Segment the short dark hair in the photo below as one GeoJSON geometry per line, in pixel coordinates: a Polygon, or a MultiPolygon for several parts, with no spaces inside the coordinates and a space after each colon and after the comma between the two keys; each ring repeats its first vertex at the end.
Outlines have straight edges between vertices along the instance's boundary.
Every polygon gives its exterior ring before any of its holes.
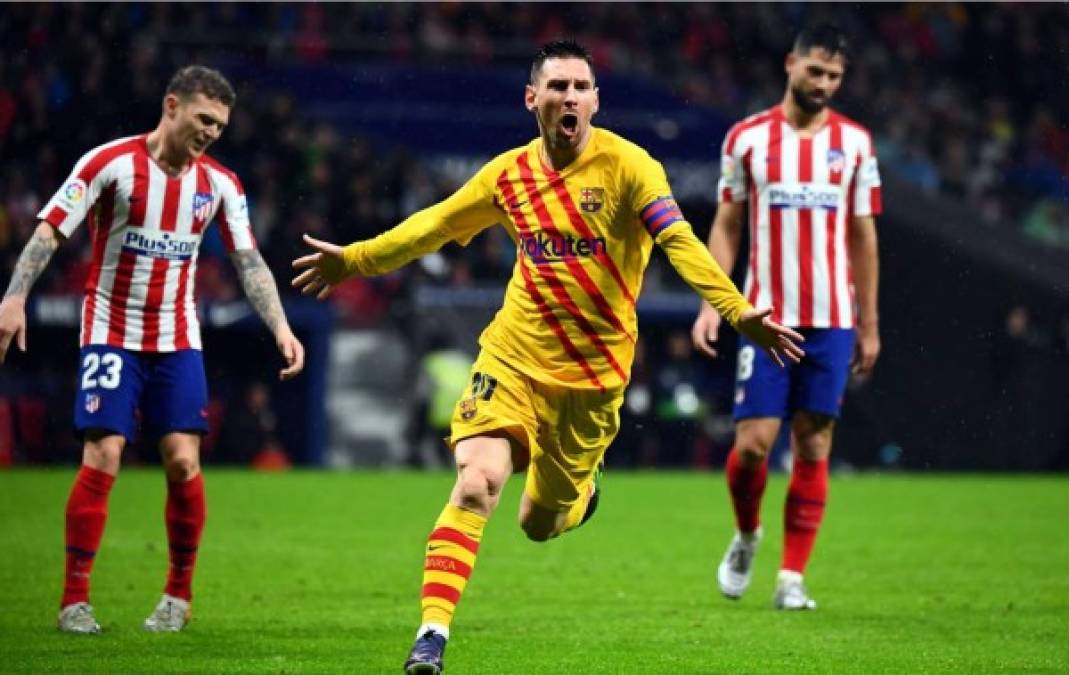
{"type": "Polygon", "coordinates": [[[230,83],[218,70],[198,65],[190,65],[182,68],[175,73],[167,87],[165,94],[173,94],[183,99],[187,99],[195,94],[199,93],[210,99],[217,100],[232,109],[236,101],[236,94],[230,83]]]}
{"type": "Polygon", "coordinates": [[[530,74],[530,83],[535,84],[545,61],[551,58],[575,58],[584,60],[590,68],[592,77],[594,72],[591,54],[585,47],[572,40],[556,40],[544,44],[537,52],[532,63],[530,74]]]}
{"type": "Polygon", "coordinates": [[[803,55],[814,49],[824,49],[830,56],[841,55],[845,62],[850,60],[850,48],[849,41],[845,33],[837,26],[833,24],[819,24],[814,26],[808,27],[799,32],[794,42],[793,49],[796,53],[803,55]]]}

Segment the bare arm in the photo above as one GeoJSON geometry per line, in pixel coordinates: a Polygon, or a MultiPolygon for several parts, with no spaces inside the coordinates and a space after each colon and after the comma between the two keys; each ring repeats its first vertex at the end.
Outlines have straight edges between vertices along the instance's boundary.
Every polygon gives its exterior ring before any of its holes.
{"type": "Polygon", "coordinates": [[[61,236],[57,230],[47,223],[39,222],[37,227],[22,251],[18,260],[11,280],[3,298],[21,298],[24,302],[32,287],[50,261],[61,242],[61,236]]]}
{"type": "Polygon", "coordinates": [[[0,306],[0,365],[4,362],[11,340],[15,339],[21,352],[26,350],[26,330],[25,301],[32,287],[46,267],[63,239],[62,235],[49,224],[40,222],[19,256],[12,277],[0,306]]]}
{"type": "MultiPolygon", "coordinates": [[[[725,272],[729,276],[736,260],[741,239],[741,231],[745,209],[745,203],[723,202],[718,205],[716,215],[710,231],[708,246],[713,257],[725,272]]],[[[715,358],[718,352],[710,345],[718,339],[720,317],[708,302],[703,301],[697,318],[692,328],[692,342],[699,351],[715,358]]]]}
{"type": "Polygon", "coordinates": [[[304,355],[303,347],[293,334],[284,313],[276,284],[270,271],[258,250],[236,250],[229,255],[237,271],[247,299],[272,333],[287,365],[280,373],[281,379],[288,379],[296,375],[303,369],[304,355]]]}
{"type": "Polygon", "coordinates": [[[270,271],[258,249],[233,251],[230,255],[231,260],[237,271],[247,299],[272,333],[277,335],[280,330],[289,328],[282,307],[276,284],[270,271]]]}
{"type": "Polygon", "coordinates": [[[878,240],[874,216],[855,216],[850,222],[849,253],[851,266],[855,287],[855,295],[858,306],[857,327],[857,341],[853,365],[853,372],[863,375],[871,371],[879,355],[881,347],[879,333],[878,298],[879,267],[878,250],[878,240]]]}
{"type": "Polygon", "coordinates": [[[730,274],[735,264],[741,239],[741,231],[745,207],[744,203],[724,202],[718,205],[717,212],[709,234],[708,246],[713,257],[726,273],[730,274]]]}

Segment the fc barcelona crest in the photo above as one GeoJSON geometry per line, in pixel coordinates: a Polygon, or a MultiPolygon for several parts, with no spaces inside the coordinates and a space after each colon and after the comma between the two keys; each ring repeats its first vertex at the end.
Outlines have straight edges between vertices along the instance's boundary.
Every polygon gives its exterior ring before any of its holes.
{"type": "Polygon", "coordinates": [[[470,421],[476,415],[476,403],[474,397],[462,399],[459,403],[459,409],[461,418],[465,421],[470,421]]]}
{"type": "Polygon", "coordinates": [[[580,197],[579,204],[582,211],[589,213],[596,213],[602,208],[604,201],[604,188],[598,187],[593,187],[589,188],[582,188],[580,191],[580,197]]]}

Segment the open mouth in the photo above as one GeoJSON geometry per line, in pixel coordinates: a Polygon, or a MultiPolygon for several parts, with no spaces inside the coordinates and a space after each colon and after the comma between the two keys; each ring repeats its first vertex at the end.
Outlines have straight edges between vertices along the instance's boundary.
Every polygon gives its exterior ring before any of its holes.
{"type": "Polygon", "coordinates": [[[579,119],[577,114],[573,113],[565,113],[561,119],[561,127],[565,134],[569,136],[574,136],[578,130],[579,119]]]}

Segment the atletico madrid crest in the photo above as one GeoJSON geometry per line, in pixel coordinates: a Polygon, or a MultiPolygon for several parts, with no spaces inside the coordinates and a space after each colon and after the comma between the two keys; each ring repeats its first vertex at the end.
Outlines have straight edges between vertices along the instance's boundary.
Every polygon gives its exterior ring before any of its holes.
{"type": "Polygon", "coordinates": [[[95,394],[87,394],[85,400],[85,411],[92,414],[98,411],[101,406],[101,399],[99,395],[95,394]]]}
{"type": "Polygon", "coordinates": [[[199,221],[206,221],[210,214],[213,204],[213,195],[209,192],[195,192],[193,196],[193,214],[195,219],[199,221]]]}
{"type": "Polygon", "coordinates": [[[844,171],[846,163],[845,155],[841,149],[830,149],[827,154],[827,160],[829,171],[832,173],[840,173],[844,171]]]}
{"type": "Polygon", "coordinates": [[[579,204],[582,211],[589,213],[593,213],[597,212],[601,209],[604,202],[604,188],[598,187],[592,187],[590,188],[582,188],[580,191],[580,197],[579,204]]]}

